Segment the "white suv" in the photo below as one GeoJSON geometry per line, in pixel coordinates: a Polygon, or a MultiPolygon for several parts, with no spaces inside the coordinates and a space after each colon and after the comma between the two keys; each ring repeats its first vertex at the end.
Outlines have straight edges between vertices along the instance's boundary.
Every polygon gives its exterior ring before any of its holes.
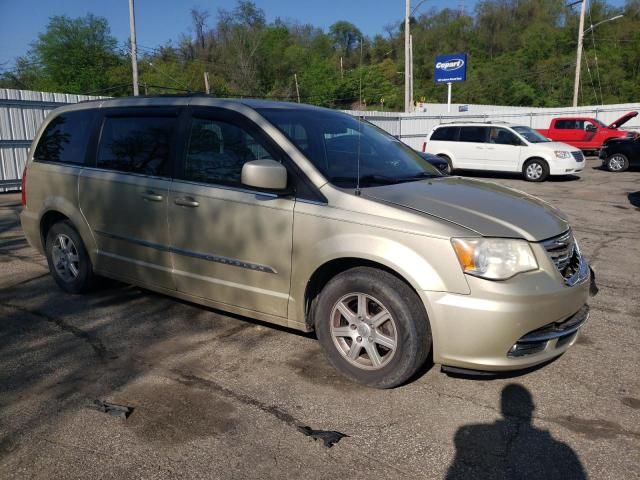
{"type": "Polygon", "coordinates": [[[456,122],[435,126],[423,146],[423,151],[437,155],[448,162],[451,170],[458,169],[521,172],[526,180],[534,182],[544,181],[549,175],[559,175],[576,174],[584,170],[585,160],[582,151],[564,143],[551,141],[534,130],[525,126],[491,122],[456,122]]]}

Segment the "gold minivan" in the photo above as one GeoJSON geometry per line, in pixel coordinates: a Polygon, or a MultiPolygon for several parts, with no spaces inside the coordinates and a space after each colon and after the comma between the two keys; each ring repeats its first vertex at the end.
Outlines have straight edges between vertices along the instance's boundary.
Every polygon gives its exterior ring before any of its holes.
{"type": "Polygon", "coordinates": [[[580,327],[587,321],[591,273],[563,214],[537,198],[488,182],[445,176],[394,137],[364,121],[339,112],[305,105],[253,100],[220,100],[203,95],[102,100],[63,107],[50,114],[36,135],[24,173],[22,225],[29,244],[46,254],[53,278],[62,289],[73,294],[88,291],[102,275],[197,303],[303,331],[314,330],[331,364],[349,379],[383,389],[406,382],[432,356],[434,362],[453,372],[493,372],[531,367],[560,355],[575,342],[580,327]]]}

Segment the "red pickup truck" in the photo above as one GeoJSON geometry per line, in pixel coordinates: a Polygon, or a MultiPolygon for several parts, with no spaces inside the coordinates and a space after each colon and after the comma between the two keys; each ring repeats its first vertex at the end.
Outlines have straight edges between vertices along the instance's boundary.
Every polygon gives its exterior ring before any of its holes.
{"type": "Polygon", "coordinates": [[[635,137],[635,133],[618,129],[622,125],[638,115],[638,112],[634,111],[626,114],[609,125],[605,125],[600,121],[594,118],[584,117],[566,117],[553,119],[549,129],[538,129],[537,131],[551,140],[566,143],[584,151],[599,151],[603,143],[611,139],[616,138],[635,137]]]}

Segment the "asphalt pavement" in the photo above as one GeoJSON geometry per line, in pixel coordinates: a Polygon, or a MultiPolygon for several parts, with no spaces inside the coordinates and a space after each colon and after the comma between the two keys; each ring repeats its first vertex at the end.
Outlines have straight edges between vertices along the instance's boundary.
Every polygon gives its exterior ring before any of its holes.
{"type": "Polygon", "coordinates": [[[114,282],[89,295],[73,296],[61,292],[47,273],[46,260],[27,245],[18,223],[19,194],[0,194],[0,478],[40,479],[65,478],[303,478],[453,478],[570,478],[617,479],[640,478],[640,307],[638,283],[640,267],[640,171],[613,174],[598,169],[596,159],[590,159],[582,177],[566,177],[539,184],[527,183],[512,175],[481,177],[537,195],[568,213],[581,248],[596,270],[600,293],[590,300],[592,314],[576,345],[556,361],[526,374],[488,380],[450,377],[433,366],[404,387],[383,391],[357,386],[339,376],[326,362],[313,335],[307,335],[220,312],[114,282]],[[300,426],[347,435],[330,448],[299,431],[300,426]],[[95,406],[95,400],[133,408],[128,418],[106,413],[95,406]]]}

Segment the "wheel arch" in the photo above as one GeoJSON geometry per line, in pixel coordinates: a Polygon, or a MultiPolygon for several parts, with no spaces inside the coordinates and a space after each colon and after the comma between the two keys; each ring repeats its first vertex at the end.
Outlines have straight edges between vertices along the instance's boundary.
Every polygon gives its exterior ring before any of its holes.
{"type": "MultiPolygon", "coordinates": [[[[421,299],[417,286],[395,269],[376,261],[359,257],[342,257],[330,260],[317,267],[310,277],[306,285],[304,295],[304,321],[308,328],[313,329],[313,315],[312,315],[314,303],[320,293],[330,280],[336,276],[348,270],[358,267],[368,267],[384,271],[392,275],[404,283],[421,299]]],[[[428,315],[428,307],[424,305],[428,315]]]]}
{"type": "Polygon", "coordinates": [[[95,257],[96,247],[95,240],[90,228],[79,209],[74,207],[72,203],[65,199],[51,199],[45,206],[39,215],[40,241],[44,252],[46,249],[46,236],[50,228],[56,223],[60,221],[68,221],[78,233],[83,242],[91,261],[95,263],[96,259],[95,257]]]}
{"type": "Polygon", "coordinates": [[[56,210],[49,210],[43,214],[40,220],[40,238],[43,249],[46,249],[46,238],[51,227],[55,224],[62,221],[69,221],[73,224],[70,220],[68,216],[56,210]]]}
{"type": "Polygon", "coordinates": [[[523,170],[525,165],[530,161],[534,160],[538,160],[542,161],[546,164],[548,169],[550,169],[550,162],[548,158],[547,158],[543,155],[536,153],[535,153],[522,160],[519,167],[519,171],[523,170]]]}

